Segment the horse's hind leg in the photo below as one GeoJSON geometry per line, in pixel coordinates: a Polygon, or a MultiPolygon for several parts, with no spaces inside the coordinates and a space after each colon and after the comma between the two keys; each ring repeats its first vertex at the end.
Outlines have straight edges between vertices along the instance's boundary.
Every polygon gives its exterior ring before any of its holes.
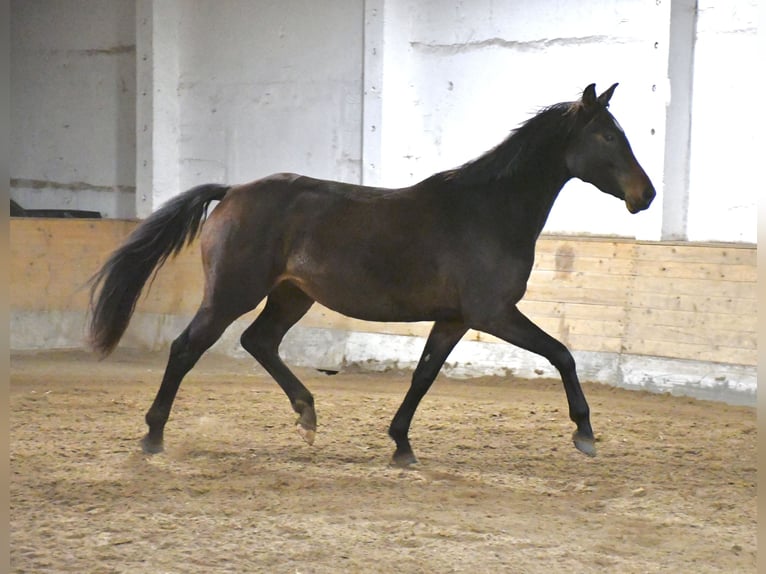
{"type": "Polygon", "coordinates": [[[276,381],[287,395],[295,412],[299,415],[297,422],[297,430],[308,444],[313,444],[317,425],[313,396],[282,361],[278,353],[279,346],[287,331],[307,312],[315,301],[290,282],[282,282],[269,294],[264,310],[241,336],[241,344],[264,368],[276,381]]]}
{"type": "Polygon", "coordinates": [[[158,393],[145,418],[149,430],[142,441],[143,450],[150,454],[162,452],[164,428],[169,416],[173,402],[183,378],[196,363],[202,354],[214,343],[237,316],[220,312],[209,306],[203,306],[197,312],[192,320],[180,336],[173,341],[170,351],[168,361],[158,393]]]}
{"type": "Polygon", "coordinates": [[[396,449],[391,463],[398,466],[406,466],[417,462],[408,438],[408,434],[412,419],[420,401],[429,389],[449,354],[467,330],[467,326],[457,322],[437,322],[433,326],[418,364],[413,374],[411,385],[389,428],[389,434],[396,444],[396,449]]]}

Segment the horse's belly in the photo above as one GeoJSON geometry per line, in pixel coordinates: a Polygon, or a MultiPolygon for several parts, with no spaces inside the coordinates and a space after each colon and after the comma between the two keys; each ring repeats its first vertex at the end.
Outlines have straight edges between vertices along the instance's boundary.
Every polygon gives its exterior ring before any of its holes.
{"type": "Polygon", "coordinates": [[[459,302],[455,292],[443,281],[437,279],[419,282],[411,278],[397,279],[393,277],[385,280],[361,272],[354,273],[347,271],[316,274],[311,277],[301,274],[290,275],[284,278],[294,283],[317,302],[330,309],[346,316],[363,320],[383,322],[400,322],[454,320],[460,317],[459,302]]]}
{"type": "Polygon", "coordinates": [[[458,308],[435,305],[429,303],[421,305],[403,304],[397,301],[366,301],[362,302],[336,299],[332,297],[328,298],[316,298],[317,302],[332,310],[348,317],[362,320],[380,322],[406,322],[452,320],[458,320],[461,316],[458,308]]]}

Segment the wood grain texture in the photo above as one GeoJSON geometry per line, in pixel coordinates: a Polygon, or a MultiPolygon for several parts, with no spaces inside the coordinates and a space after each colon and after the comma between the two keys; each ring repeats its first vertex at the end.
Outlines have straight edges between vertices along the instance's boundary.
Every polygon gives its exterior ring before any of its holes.
{"type": "MultiPolygon", "coordinates": [[[[544,236],[539,240],[535,264],[526,295],[518,307],[539,325],[574,350],[624,353],[755,366],[757,350],[757,269],[754,245],[722,244],[657,243],[609,238],[544,236]]],[[[86,311],[88,300],[86,281],[138,224],[131,221],[97,220],[10,219],[10,305],[13,310],[46,311],[86,311]]],[[[203,280],[198,244],[193,244],[178,257],[168,262],[138,305],[142,312],[175,315],[193,314],[202,296],[203,280]]],[[[426,337],[430,329],[430,323],[369,323],[345,317],[316,304],[302,322],[307,326],[426,337]]],[[[472,331],[465,336],[468,340],[497,341],[493,337],[472,331]]]]}

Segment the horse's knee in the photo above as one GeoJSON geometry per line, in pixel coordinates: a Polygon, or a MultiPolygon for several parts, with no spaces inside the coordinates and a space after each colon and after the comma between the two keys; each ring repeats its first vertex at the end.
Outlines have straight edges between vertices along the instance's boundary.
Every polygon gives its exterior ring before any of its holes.
{"type": "Polygon", "coordinates": [[[177,357],[185,353],[189,348],[189,341],[188,330],[184,330],[177,338],[172,341],[170,348],[170,357],[177,357]]]}
{"type": "Polygon", "coordinates": [[[565,376],[576,372],[576,363],[574,357],[565,345],[561,344],[559,346],[549,359],[561,374],[565,376]]]}
{"type": "Polygon", "coordinates": [[[564,355],[563,353],[561,364],[561,369],[568,373],[576,372],[576,363],[574,358],[570,352],[567,349],[564,355]]]}

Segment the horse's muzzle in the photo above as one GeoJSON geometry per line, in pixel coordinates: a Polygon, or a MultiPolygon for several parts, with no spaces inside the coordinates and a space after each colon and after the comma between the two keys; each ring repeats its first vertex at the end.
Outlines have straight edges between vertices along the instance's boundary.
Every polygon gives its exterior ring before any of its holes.
{"type": "Polygon", "coordinates": [[[656,196],[656,191],[650,182],[644,189],[640,195],[638,201],[633,200],[629,197],[626,197],[625,203],[628,210],[632,215],[648,208],[656,196]]]}

